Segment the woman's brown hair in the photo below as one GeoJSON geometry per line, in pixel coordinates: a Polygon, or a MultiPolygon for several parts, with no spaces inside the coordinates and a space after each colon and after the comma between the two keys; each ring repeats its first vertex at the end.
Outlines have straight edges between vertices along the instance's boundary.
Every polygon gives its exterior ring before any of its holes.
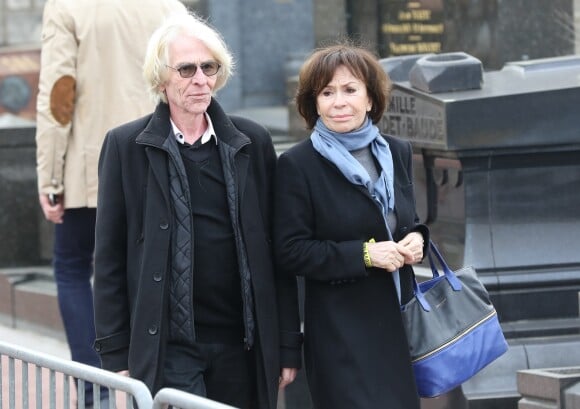
{"type": "Polygon", "coordinates": [[[336,70],[340,66],[345,66],[352,74],[366,85],[368,95],[372,103],[372,107],[369,116],[374,124],[378,123],[381,119],[389,101],[392,83],[378,61],[377,57],[365,48],[347,43],[316,49],[305,62],[300,70],[295,100],[298,111],[305,120],[308,129],[313,129],[319,116],[317,111],[316,102],[317,97],[333,78],[336,70]]]}

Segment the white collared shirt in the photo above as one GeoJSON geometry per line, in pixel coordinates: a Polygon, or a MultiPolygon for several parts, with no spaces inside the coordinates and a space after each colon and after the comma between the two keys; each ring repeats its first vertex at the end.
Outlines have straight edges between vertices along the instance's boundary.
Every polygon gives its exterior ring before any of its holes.
{"type": "MultiPolygon", "coordinates": [[[[216,144],[218,141],[216,133],[215,133],[211,119],[207,112],[204,114],[208,124],[206,131],[202,134],[201,139],[201,144],[204,144],[208,142],[213,138],[216,144]]],[[[178,128],[175,124],[170,117],[170,122],[177,141],[178,143],[183,144],[185,143],[184,136],[182,132],[178,128]]]]}

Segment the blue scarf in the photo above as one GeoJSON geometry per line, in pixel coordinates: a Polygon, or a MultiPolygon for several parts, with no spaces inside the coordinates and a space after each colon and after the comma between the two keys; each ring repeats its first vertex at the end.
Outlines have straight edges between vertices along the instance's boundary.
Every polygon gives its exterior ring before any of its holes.
{"type": "Polygon", "coordinates": [[[394,195],[394,173],[392,156],[388,144],[381,135],[377,127],[373,125],[371,119],[367,117],[365,124],[356,130],[348,133],[339,133],[329,130],[319,117],[311,135],[311,140],[316,151],[337,166],[344,176],[353,184],[365,186],[373,198],[380,204],[386,225],[388,213],[393,211],[395,202],[394,195]],[[367,171],[349,151],[361,149],[370,145],[372,153],[380,165],[381,172],[377,181],[373,183],[367,171]]]}
{"type": "MultiPolygon", "coordinates": [[[[386,228],[392,241],[392,235],[388,226],[387,215],[394,210],[395,201],[394,194],[394,175],[392,155],[388,144],[381,135],[377,127],[373,125],[371,119],[367,117],[365,124],[356,130],[348,133],[339,133],[329,130],[319,117],[311,135],[311,140],[315,150],[338,167],[342,174],[353,184],[365,186],[371,195],[379,204],[381,208],[386,228]],[[372,153],[379,163],[381,171],[377,181],[373,183],[366,169],[352,155],[350,151],[361,149],[370,145],[372,153]]],[[[399,302],[401,298],[399,272],[397,269],[392,275],[399,302]]]]}

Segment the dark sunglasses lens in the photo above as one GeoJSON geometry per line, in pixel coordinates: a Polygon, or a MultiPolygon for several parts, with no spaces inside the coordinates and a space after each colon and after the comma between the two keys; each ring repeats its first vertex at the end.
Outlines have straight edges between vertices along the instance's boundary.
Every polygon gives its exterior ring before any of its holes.
{"type": "Polygon", "coordinates": [[[185,64],[187,65],[180,66],[178,69],[180,76],[184,78],[189,78],[195,75],[195,74],[197,70],[197,66],[194,64],[185,64]]]}
{"type": "Polygon", "coordinates": [[[218,71],[220,67],[220,65],[216,62],[210,62],[206,63],[202,63],[200,67],[205,75],[210,76],[215,75],[218,71]]]}

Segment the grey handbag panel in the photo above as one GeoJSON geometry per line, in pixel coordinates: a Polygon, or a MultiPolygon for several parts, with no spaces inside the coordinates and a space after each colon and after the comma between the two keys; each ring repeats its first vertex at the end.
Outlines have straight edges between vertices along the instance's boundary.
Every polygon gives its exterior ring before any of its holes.
{"type": "Polygon", "coordinates": [[[411,359],[415,360],[445,345],[461,334],[468,332],[470,328],[496,313],[490,299],[488,293],[477,277],[475,271],[472,267],[464,267],[454,273],[461,282],[463,288],[459,291],[454,291],[443,274],[420,284],[421,291],[431,307],[431,311],[425,311],[415,296],[411,301],[402,307],[402,316],[411,348],[411,359]]]}

